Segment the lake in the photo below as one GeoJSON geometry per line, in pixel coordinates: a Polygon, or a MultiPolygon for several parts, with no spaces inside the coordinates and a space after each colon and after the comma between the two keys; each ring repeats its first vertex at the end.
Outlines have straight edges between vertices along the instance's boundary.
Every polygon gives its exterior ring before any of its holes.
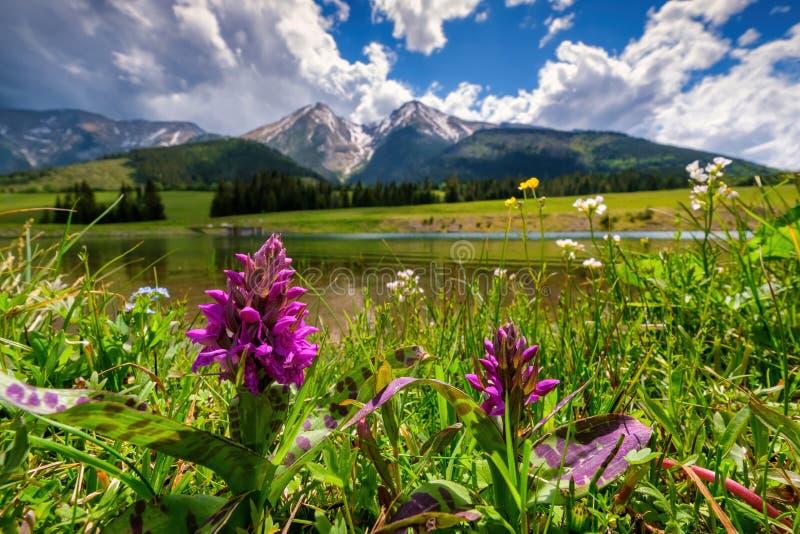
{"type": "MultiPolygon", "coordinates": [[[[283,240],[295,268],[307,287],[316,290],[307,297],[312,315],[319,314],[327,322],[339,320],[343,312],[352,313],[363,308],[365,293],[378,303],[387,297],[386,284],[395,279],[398,270],[410,268],[420,277],[420,286],[426,291],[463,292],[464,280],[475,281],[483,288],[490,284],[500,266],[517,277],[518,286],[536,292],[529,267],[540,270],[542,257],[554,277],[539,292],[555,296],[560,285],[561,255],[554,239],[569,237],[583,242],[587,248],[586,257],[591,255],[591,242],[587,233],[549,234],[544,242],[529,240],[527,246],[527,259],[524,245],[517,235],[487,234],[368,234],[286,235],[283,240]]],[[[160,286],[168,289],[173,298],[186,299],[191,307],[209,300],[202,291],[211,288],[223,288],[225,284],[224,268],[239,268],[234,253],[254,253],[265,240],[265,236],[232,236],[194,234],[138,237],[85,237],[65,257],[65,267],[74,277],[82,273],[78,253],[84,245],[92,273],[112,262],[104,271],[106,288],[126,296],[141,286],[160,286]]],[[[639,238],[671,240],[672,232],[640,232],[625,234],[626,248],[641,249],[639,238]]]]}

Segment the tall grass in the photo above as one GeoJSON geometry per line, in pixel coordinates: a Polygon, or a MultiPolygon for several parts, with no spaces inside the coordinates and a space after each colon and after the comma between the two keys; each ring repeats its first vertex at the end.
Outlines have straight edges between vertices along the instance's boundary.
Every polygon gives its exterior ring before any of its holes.
{"type": "MultiPolygon", "coordinates": [[[[799,530],[800,442],[800,360],[800,211],[763,187],[753,201],[721,204],[705,215],[722,229],[713,233],[708,218],[696,219],[706,237],[650,251],[597,234],[590,249],[566,261],[558,277],[534,263],[517,272],[497,271],[489,284],[469,277],[470,269],[460,269],[452,283],[421,292],[402,287],[378,303],[365,294],[365,308],[341,319],[337,339],[319,334],[320,354],[286,420],[294,420],[310,402],[321,400],[354,366],[367,365],[375,392],[399,376],[433,378],[457,386],[482,402],[463,377],[475,371],[485,351],[483,343],[501,324],[512,321],[531,343],[538,344],[542,376],[561,380],[556,392],[529,406],[523,417],[531,428],[572,392],[582,390],[541,429],[541,435],[585,417],[628,413],[654,429],[649,447],[629,456],[626,475],[602,489],[596,481],[585,495],[567,491],[557,503],[536,500],[531,443],[508,457],[516,492],[528,496],[512,521],[504,510],[492,464],[481,452],[480,438],[466,431],[456,409],[432,388],[403,389],[356,429],[336,431],[261,511],[252,511],[252,531],[366,532],[386,526],[415,489],[446,481],[460,485],[480,518],[458,525],[467,531],[608,532],[715,532],[733,529],[742,532],[799,530]],[[780,521],[749,505],[730,489],[729,478],[784,513],[780,521]],[[391,364],[396,350],[414,345],[422,347],[425,357],[405,370],[391,364]],[[707,483],[696,476],[701,466],[714,475],[707,483]],[[582,265],[591,255],[601,266],[582,265]]],[[[196,351],[183,336],[189,325],[183,303],[143,294],[133,298],[115,293],[104,277],[126,261],[124,256],[92,272],[77,235],[68,234],[53,248],[39,249],[33,226],[25,225],[18,239],[0,250],[0,365],[4,371],[39,387],[101,389],[132,396],[161,414],[219,434],[229,433],[228,407],[234,388],[211,375],[189,373],[196,351]],[[62,272],[63,255],[82,253],[83,272],[62,272]]],[[[158,495],[231,495],[224,482],[209,469],[72,426],[26,414],[10,406],[0,409],[0,528],[13,532],[24,524],[35,524],[34,531],[95,532],[134,501],[158,495]]],[[[444,526],[444,516],[431,516],[426,527],[444,526]]],[[[683,218],[696,217],[688,207],[683,218]]]]}

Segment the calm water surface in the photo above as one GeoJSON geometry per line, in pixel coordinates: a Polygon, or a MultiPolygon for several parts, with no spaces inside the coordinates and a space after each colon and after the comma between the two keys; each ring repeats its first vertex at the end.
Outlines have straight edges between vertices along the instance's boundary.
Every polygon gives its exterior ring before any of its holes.
{"type": "MultiPolygon", "coordinates": [[[[337,321],[345,312],[351,314],[363,307],[365,293],[378,302],[387,297],[386,283],[394,280],[398,269],[412,269],[420,278],[420,284],[427,291],[459,291],[464,279],[477,281],[484,287],[491,282],[496,268],[502,266],[511,274],[530,277],[528,266],[539,267],[542,257],[556,274],[561,267],[560,251],[553,240],[528,242],[526,251],[522,241],[494,235],[452,234],[425,235],[393,234],[389,235],[286,235],[283,240],[293,264],[307,287],[313,287],[316,294],[307,296],[312,313],[327,321],[337,321]]],[[[160,286],[168,289],[173,298],[186,299],[191,306],[209,301],[202,291],[211,288],[223,288],[225,284],[224,268],[240,268],[233,254],[255,252],[265,240],[265,236],[235,237],[199,234],[187,236],[108,237],[87,237],[68,253],[64,266],[77,276],[82,270],[78,256],[81,245],[85,246],[90,269],[94,272],[108,264],[105,281],[110,290],[127,295],[142,286],[160,286]]],[[[571,234],[552,238],[570,237],[583,241],[587,246],[587,258],[593,245],[586,234],[571,234]]],[[[639,247],[639,236],[624,236],[630,247],[639,247]]],[[[556,277],[550,282],[555,288],[559,285],[556,277]]],[[[670,234],[652,238],[669,238],[670,234]]]]}

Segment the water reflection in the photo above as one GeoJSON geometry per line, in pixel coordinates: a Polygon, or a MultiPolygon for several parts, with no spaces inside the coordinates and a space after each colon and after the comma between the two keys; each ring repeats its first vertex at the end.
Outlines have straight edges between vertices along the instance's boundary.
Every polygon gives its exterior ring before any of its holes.
{"type": "MultiPolygon", "coordinates": [[[[526,251],[522,241],[452,238],[448,240],[412,238],[396,240],[285,236],[284,243],[303,284],[315,290],[307,297],[311,312],[329,323],[363,308],[365,295],[377,302],[383,302],[389,295],[386,284],[395,280],[399,269],[411,269],[420,279],[420,287],[429,295],[444,295],[450,298],[463,298],[472,284],[484,289],[494,284],[500,266],[517,291],[554,297],[560,284],[558,278],[551,278],[545,286],[536,281],[536,274],[542,258],[546,260],[550,274],[556,276],[561,267],[560,250],[550,241],[528,243],[526,251]]],[[[94,272],[110,263],[104,282],[109,290],[128,296],[140,286],[158,286],[167,288],[173,298],[186,299],[193,311],[195,305],[209,301],[203,291],[210,288],[222,288],[226,284],[223,269],[240,269],[235,253],[254,253],[263,243],[264,237],[230,237],[199,234],[195,236],[150,236],[145,238],[123,237],[89,237],[82,240],[90,269],[94,272]]],[[[79,246],[69,252],[65,260],[65,267],[75,273],[83,273],[78,252],[79,246]]]]}

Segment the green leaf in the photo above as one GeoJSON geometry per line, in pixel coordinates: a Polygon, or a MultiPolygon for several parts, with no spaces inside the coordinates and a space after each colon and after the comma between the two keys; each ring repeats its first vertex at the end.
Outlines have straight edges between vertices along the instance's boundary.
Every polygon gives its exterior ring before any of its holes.
{"type": "Polygon", "coordinates": [[[733,417],[726,427],[719,444],[719,450],[722,456],[723,457],[727,456],[738,437],[744,429],[750,416],[750,410],[746,405],[733,417]]]}
{"type": "Polygon", "coordinates": [[[340,488],[344,488],[345,484],[342,478],[335,473],[321,465],[313,462],[307,462],[305,465],[313,479],[323,483],[332,485],[340,488]]]}
{"type": "Polygon", "coordinates": [[[767,426],[773,429],[780,429],[783,434],[792,444],[794,450],[800,450],[800,424],[778,412],[754,400],[750,400],[749,406],[758,419],[767,426]]]}
{"type": "Polygon", "coordinates": [[[146,412],[146,406],[136,402],[134,398],[103,392],[95,392],[84,390],[59,390],[32,387],[0,372],[0,400],[28,412],[49,417],[54,420],[81,428],[94,430],[102,434],[208,467],[214,471],[226,481],[235,493],[259,488],[266,476],[274,470],[272,464],[243,446],[218,435],[203,431],[159,415],[146,412]]]}
{"type": "Polygon", "coordinates": [[[254,395],[247,387],[239,387],[237,396],[231,401],[229,408],[231,432],[233,439],[262,456],[270,448],[283,425],[289,405],[289,387],[278,384],[273,384],[258,395],[254,395]]]}
{"type": "Polygon", "coordinates": [[[9,476],[13,474],[21,467],[27,456],[29,445],[27,430],[25,424],[21,421],[14,421],[12,426],[15,430],[13,439],[9,447],[0,454],[0,483],[4,483],[8,480],[9,476]]]}
{"type": "Polygon", "coordinates": [[[148,501],[138,501],[129,507],[102,531],[107,534],[126,534],[132,532],[172,532],[176,533],[187,532],[213,532],[214,528],[202,528],[206,522],[225,507],[228,502],[225,498],[206,495],[167,495],[148,501]]]}
{"type": "Polygon", "coordinates": [[[616,414],[608,414],[581,419],[558,428],[537,442],[533,450],[531,473],[536,486],[532,503],[555,502],[560,496],[560,492],[570,489],[570,482],[574,481],[575,497],[587,494],[592,484],[603,487],[622,475],[629,466],[625,458],[630,453],[647,447],[652,430],[631,416],[616,414]]]}
{"type": "MultiPolygon", "coordinates": [[[[371,394],[374,388],[374,378],[369,364],[363,364],[350,371],[335,384],[321,397],[322,405],[310,407],[299,414],[293,413],[289,419],[297,419],[299,423],[285,427],[278,449],[272,458],[276,465],[274,477],[270,483],[269,499],[274,502],[289,482],[305,463],[316,456],[318,448],[356,411],[357,405],[355,401],[371,394]]],[[[294,410],[299,410],[295,405],[294,410]]]]}
{"type": "Polygon", "coordinates": [[[624,459],[630,465],[643,465],[661,456],[658,452],[654,452],[648,447],[637,450],[632,450],[625,455],[624,459]]]}
{"type": "Polygon", "coordinates": [[[765,224],[761,227],[756,235],[747,242],[751,251],[749,257],[751,261],[757,261],[761,257],[768,260],[773,259],[788,259],[795,258],[800,252],[800,222],[797,217],[800,210],[800,206],[794,208],[775,221],[776,225],[765,224]]]}
{"type": "Polygon", "coordinates": [[[412,345],[414,346],[403,347],[396,350],[392,357],[387,358],[387,360],[393,369],[403,369],[411,367],[416,364],[430,359],[434,357],[423,348],[417,345],[412,345]]]}
{"type": "MultiPolygon", "coordinates": [[[[385,404],[396,394],[407,387],[424,385],[432,387],[453,407],[456,414],[461,420],[465,428],[470,432],[480,448],[488,457],[497,474],[504,483],[504,487],[519,508],[522,504],[506,464],[505,449],[505,443],[496,425],[483,410],[471,397],[461,390],[445,382],[433,379],[406,377],[402,377],[394,380],[371,400],[342,427],[343,430],[359,422],[385,404]]],[[[495,477],[495,485],[502,481],[495,477]]]]}
{"type": "Polygon", "coordinates": [[[414,491],[389,522],[375,533],[384,533],[395,532],[399,529],[417,526],[426,532],[442,528],[448,528],[466,521],[472,522],[481,518],[482,514],[476,510],[467,489],[454,482],[445,480],[433,480],[424,484],[414,491]]]}
{"type": "Polygon", "coordinates": [[[203,431],[159,415],[137,411],[117,403],[105,402],[92,402],[52,415],[53,419],[91,429],[111,437],[149,448],[168,455],[206,466],[214,471],[228,483],[234,493],[260,488],[264,478],[275,468],[267,460],[241,445],[218,435],[203,431]]]}
{"type": "Polygon", "coordinates": [[[409,386],[427,385],[432,387],[450,403],[466,428],[471,431],[475,439],[483,451],[491,455],[499,455],[501,463],[504,467],[505,444],[496,425],[473,399],[460,389],[444,382],[432,379],[407,377],[402,377],[394,380],[375,397],[364,406],[342,429],[345,429],[353,425],[378,409],[400,391],[409,386]]]}

